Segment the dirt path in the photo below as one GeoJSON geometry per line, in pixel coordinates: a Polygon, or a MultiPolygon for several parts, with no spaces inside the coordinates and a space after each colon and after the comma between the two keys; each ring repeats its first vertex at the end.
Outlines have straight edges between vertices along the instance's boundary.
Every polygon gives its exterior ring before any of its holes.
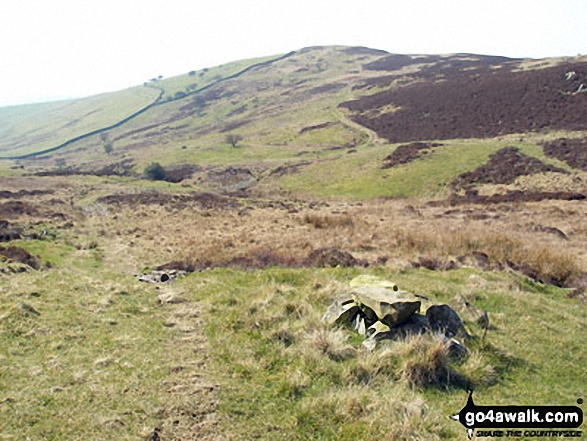
{"type": "MultiPolygon", "coordinates": [[[[162,357],[156,361],[161,374],[161,380],[156,389],[162,405],[151,410],[158,422],[156,427],[148,427],[141,435],[152,440],[178,441],[195,440],[218,440],[223,438],[218,435],[216,409],[218,402],[218,384],[212,380],[208,366],[209,362],[210,347],[205,333],[200,304],[190,300],[190,292],[183,288],[180,279],[164,283],[141,283],[144,294],[149,296],[151,313],[149,314],[154,326],[160,326],[161,320],[167,331],[164,335],[162,357]]],[[[140,259],[133,252],[133,248],[117,238],[105,247],[104,264],[109,270],[133,275],[141,265],[140,259]]]]}
{"type": "Polygon", "coordinates": [[[180,301],[188,296],[176,291],[172,284],[161,289],[160,298],[176,298],[179,303],[162,303],[161,307],[167,311],[165,326],[170,329],[170,337],[166,344],[169,357],[166,361],[169,369],[169,374],[162,385],[167,396],[165,400],[168,404],[157,411],[157,416],[161,418],[161,425],[158,433],[163,440],[213,440],[220,439],[217,435],[217,417],[215,412],[218,402],[218,384],[212,381],[208,372],[209,346],[204,332],[200,306],[197,302],[180,301]]]}
{"type": "Polygon", "coordinates": [[[351,129],[367,135],[368,139],[363,145],[374,145],[381,142],[381,140],[375,132],[355,122],[350,119],[338,108],[334,108],[332,111],[334,116],[345,126],[351,129]]]}

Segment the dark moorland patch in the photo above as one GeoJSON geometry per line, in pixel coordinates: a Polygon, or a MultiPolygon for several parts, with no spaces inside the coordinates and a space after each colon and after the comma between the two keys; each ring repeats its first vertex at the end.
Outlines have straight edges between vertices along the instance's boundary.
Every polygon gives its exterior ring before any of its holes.
{"type": "Polygon", "coordinates": [[[386,56],[364,65],[364,69],[375,71],[394,71],[399,70],[406,66],[423,63],[435,63],[442,59],[438,56],[429,56],[414,58],[410,56],[401,54],[391,54],[386,56]]]}
{"type": "Polygon", "coordinates": [[[509,184],[514,182],[519,176],[528,175],[544,172],[555,172],[567,174],[566,170],[545,163],[536,158],[522,154],[516,147],[506,147],[489,156],[489,161],[485,164],[472,171],[460,175],[450,184],[455,188],[462,188],[477,184],[509,184]]]}
{"type": "Polygon", "coordinates": [[[21,248],[16,246],[12,246],[6,247],[0,246],[0,256],[2,256],[10,261],[12,261],[27,265],[36,270],[41,269],[41,264],[39,259],[29,253],[25,250],[21,248]]]}
{"type": "Polygon", "coordinates": [[[40,189],[32,190],[26,190],[22,189],[15,192],[7,191],[9,190],[4,190],[0,191],[0,199],[19,199],[25,197],[35,196],[39,196],[51,194],[55,192],[52,190],[38,190],[40,189]]]}
{"type": "Polygon", "coordinates": [[[183,164],[178,166],[165,169],[165,176],[164,180],[167,182],[178,183],[184,180],[192,177],[195,172],[201,171],[201,167],[191,164],[183,164]]]}
{"type": "Polygon", "coordinates": [[[308,90],[306,93],[312,95],[320,94],[325,93],[332,92],[336,92],[346,87],[346,83],[329,83],[324,85],[318,86],[308,90]]]}
{"type": "Polygon", "coordinates": [[[13,240],[17,240],[22,238],[23,231],[20,227],[13,225],[7,221],[3,220],[0,220],[0,242],[8,242],[13,240]]]}
{"type": "Polygon", "coordinates": [[[384,158],[384,162],[382,169],[392,168],[398,165],[409,163],[423,156],[431,151],[430,149],[444,145],[439,143],[431,143],[415,142],[409,144],[401,145],[391,154],[384,158]]]}
{"type": "Polygon", "coordinates": [[[173,270],[184,271],[188,273],[210,269],[227,267],[244,270],[262,269],[272,267],[292,268],[313,267],[366,267],[370,264],[365,260],[357,259],[349,253],[334,247],[328,248],[321,248],[313,250],[304,258],[297,257],[277,252],[271,249],[261,249],[250,251],[245,255],[241,255],[226,259],[213,260],[209,259],[198,259],[191,261],[187,260],[181,261],[177,260],[166,263],[155,268],[156,270],[169,271],[173,270]]]}
{"type": "MultiPolygon", "coordinates": [[[[372,130],[392,143],[423,140],[466,138],[482,138],[544,129],[559,130],[587,130],[587,121],[584,117],[587,107],[587,95],[580,86],[587,83],[587,63],[568,63],[538,70],[512,71],[515,60],[501,61],[492,57],[473,57],[469,59],[462,57],[444,59],[413,74],[404,75],[404,79],[426,80],[419,81],[340,104],[352,112],[352,120],[372,130]],[[370,116],[370,112],[388,106],[398,109],[393,112],[370,116]]],[[[401,59],[399,64],[409,62],[401,59]]]]}
{"type": "Polygon", "coordinates": [[[71,166],[63,168],[58,168],[51,170],[47,170],[35,173],[34,176],[65,176],[78,175],[97,176],[101,177],[108,176],[114,176],[129,177],[137,175],[134,170],[134,162],[130,159],[124,159],[101,167],[93,168],[84,168],[71,166]]]}
{"type": "Polygon", "coordinates": [[[545,200],[552,200],[575,201],[587,199],[586,195],[580,193],[565,191],[555,191],[551,192],[537,191],[509,191],[502,194],[484,195],[480,195],[474,190],[469,190],[465,195],[461,196],[454,194],[444,201],[435,201],[428,203],[432,206],[444,205],[447,204],[453,206],[465,204],[495,204],[508,203],[531,202],[539,202],[545,200]]]}
{"type": "Polygon", "coordinates": [[[342,49],[342,52],[348,55],[383,55],[387,54],[387,52],[383,50],[373,49],[372,48],[356,46],[357,47],[349,47],[342,49]]]}
{"type": "Polygon", "coordinates": [[[580,170],[587,171],[587,138],[570,139],[562,138],[542,145],[545,156],[553,157],[565,162],[572,167],[580,170]]]}
{"type": "Polygon", "coordinates": [[[319,124],[310,126],[308,126],[303,128],[298,132],[301,134],[303,134],[310,131],[317,130],[328,127],[329,126],[333,124],[332,122],[327,122],[319,124]]]}
{"type": "Polygon", "coordinates": [[[194,203],[198,204],[203,209],[233,209],[238,207],[238,203],[234,198],[208,193],[172,194],[168,194],[157,192],[144,192],[135,194],[122,194],[110,195],[98,198],[96,202],[121,206],[150,205],[173,206],[174,208],[183,209],[194,203]]]}
{"type": "Polygon", "coordinates": [[[4,217],[8,218],[12,218],[17,217],[23,215],[35,216],[39,214],[37,208],[28,203],[20,201],[7,201],[9,202],[0,203],[0,212],[4,217]]]}
{"type": "Polygon", "coordinates": [[[301,168],[307,165],[312,164],[312,161],[302,161],[297,163],[287,164],[281,165],[274,169],[269,173],[269,176],[277,176],[277,177],[299,173],[301,168]]]}

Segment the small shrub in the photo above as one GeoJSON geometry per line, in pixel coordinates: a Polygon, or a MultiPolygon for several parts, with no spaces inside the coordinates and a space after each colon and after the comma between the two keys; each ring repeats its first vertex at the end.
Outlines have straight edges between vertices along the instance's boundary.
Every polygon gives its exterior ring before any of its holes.
{"type": "Polygon", "coordinates": [[[104,152],[109,155],[112,153],[113,149],[113,143],[110,141],[105,141],[103,145],[104,152]]]}
{"type": "Polygon", "coordinates": [[[238,143],[243,140],[243,137],[241,135],[235,134],[229,134],[225,136],[225,141],[229,144],[234,148],[237,148],[238,143]]]}
{"type": "Polygon", "coordinates": [[[164,180],[166,175],[165,170],[161,164],[154,162],[147,166],[144,170],[144,175],[147,179],[155,181],[158,180],[164,180]]]}

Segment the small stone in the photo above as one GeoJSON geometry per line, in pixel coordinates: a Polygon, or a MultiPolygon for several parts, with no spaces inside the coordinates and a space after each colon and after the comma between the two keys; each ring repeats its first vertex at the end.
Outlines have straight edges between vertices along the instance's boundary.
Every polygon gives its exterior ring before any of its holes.
{"type": "Polygon", "coordinates": [[[20,308],[23,312],[31,314],[38,316],[42,315],[33,307],[32,306],[25,303],[20,304],[20,308]]]}
{"type": "Polygon", "coordinates": [[[351,297],[347,295],[343,295],[334,300],[333,302],[326,311],[321,320],[330,325],[343,322],[347,320],[350,324],[358,311],[357,305],[356,305],[351,297]],[[356,314],[351,317],[349,316],[353,313],[356,314]],[[356,308],[356,311],[351,309],[356,308]]]}
{"type": "Polygon", "coordinates": [[[364,317],[363,317],[359,314],[357,314],[355,321],[355,325],[354,329],[358,331],[360,335],[365,336],[366,334],[366,326],[364,317]]]}
{"type": "Polygon", "coordinates": [[[159,304],[176,304],[185,303],[186,301],[185,299],[177,294],[168,292],[159,295],[157,298],[159,304]]]}
{"type": "Polygon", "coordinates": [[[369,351],[373,351],[375,348],[377,344],[377,341],[374,339],[367,339],[361,344],[369,351]]]}
{"type": "Polygon", "coordinates": [[[453,338],[451,338],[449,344],[448,351],[450,356],[455,358],[459,358],[463,357],[467,355],[469,351],[467,349],[462,343],[457,340],[453,338]]]}
{"type": "Polygon", "coordinates": [[[449,338],[459,335],[468,338],[470,337],[457,313],[447,305],[432,305],[426,312],[426,316],[432,330],[444,333],[449,338]]]}

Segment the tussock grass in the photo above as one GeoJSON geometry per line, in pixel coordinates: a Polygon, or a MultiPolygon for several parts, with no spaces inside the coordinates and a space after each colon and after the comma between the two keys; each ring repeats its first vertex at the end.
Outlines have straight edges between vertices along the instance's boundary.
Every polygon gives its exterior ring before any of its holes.
{"type": "Polygon", "coordinates": [[[303,339],[305,348],[314,349],[325,355],[329,358],[335,361],[339,361],[351,358],[356,354],[356,349],[346,343],[350,336],[342,330],[332,329],[324,329],[316,329],[304,335],[303,339]]]}
{"type": "Polygon", "coordinates": [[[347,214],[336,216],[326,215],[322,215],[311,213],[306,213],[303,218],[304,222],[312,225],[316,228],[328,228],[349,227],[353,227],[354,223],[353,218],[347,214]]]}
{"type": "Polygon", "coordinates": [[[408,341],[383,344],[373,352],[366,351],[361,344],[363,339],[348,328],[328,328],[319,320],[327,305],[346,285],[340,282],[357,270],[332,270],[328,271],[280,269],[275,268],[247,273],[223,268],[191,276],[183,284],[201,286],[194,295],[203,302],[210,314],[207,330],[214,350],[214,368],[225,386],[219,410],[230,423],[223,427],[237,440],[263,435],[267,439],[280,439],[284,437],[316,438],[367,439],[394,432],[397,439],[431,439],[453,433],[451,425],[446,423],[444,414],[430,408],[427,397],[430,389],[458,394],[466,380],[482,388],[492,383],[493,360],[483,352],[474,350],[471,360],[450,360],[445,343],[430,336],[416,337],[408,341]],[[255,412],[250,406],[251,399],[255,404],[255,412]]]}
{"type": "MultiPolygon", "coordinates": [[[[460,426],[451,424],[447,416],[462,407],[466,398],[465,388],[470,385],[485,402],[510,404],[534,399],[544,402],[569,400],[570,392],[560,396],[561,385],[576,382],[571,365],[546,389],[541,379],[559,363],[543,351],[556,353],[560,348],[543,349],[550,337],[536,338],[544,330],[528,327],[527,318],[517,311],[532,311],[536,323],[548,318],[570,331],[576,312],[551,310],[559,301],[568,302],[557,288],[543,289],[531,283],[526,285],[519,276],[490,274],[460,270],[441,273],[419,270],[389,273],[385,270],[332,269],[328,270],[271,268],[249,272],[221,269],[193,275],[183,282],[187,286],[198,286],[193,295],[202,301],[210,315],[207,332],[214,349],[212,363],[224,390],[220,394],[221,429],[237,440],[259,436],[268,439],[298,438],[303,439],[371,439],[393,435],[394,439],[444,439],[458,437],[460,426]],[[361,346],[363,339],[349,328],[327,328],[319,319],[330,301],[345,290],[347,280],[360,272],[380,275],[436,301],[449,303],[455,294],[465,295],[478,307],[488,310],[494,327],[483,342],[479,339],[484,329],[473,323],[466,323],[474,337],[468,344],[470,354],[456,360],[448,356],[447,343],[431,335],[416,336],[406,341],[386,342],[370,353],[361,346]],[[532,337],[519,337],[532,332],[532,337]],[[530,363],[536,367],[529,373],[530,363]]],[[[585,351],[578,351],[574,363],[585,357],[585,351]]],[[[569,333],[564,338],[568,343],[574,339],[569,333]]]]}
{"type": "Polygon", "coordinates": [[[394,231],[394,238],[397,248],[419,255],[440,256],[461,256],[476,251],[486,253],[492,263],[503,264],[507,262],[524,263],[535,269],[539,278],[546,280],[555,280],[563,284],[568,280],[580,274],[582,270],[573,252],[559,246],[554,246],[547,242],[533,240],[528,234],[508,233],[485,228],[467,227],[460,229],[444,229],[433,226],[428,226],[417,230],[401,228],[394,231]]]}
{"type": "Polygon", "coordinates": [[[430,336],[419,335],[395,345],[402,361],[402,366],[400,372],[401,379],[406,382],[411,387],[441,386],[445,386],[453,384],[462,385],[463,379],[454,371],[450,367],[449,343],[440,338],[430,338],[430,336]]]}

